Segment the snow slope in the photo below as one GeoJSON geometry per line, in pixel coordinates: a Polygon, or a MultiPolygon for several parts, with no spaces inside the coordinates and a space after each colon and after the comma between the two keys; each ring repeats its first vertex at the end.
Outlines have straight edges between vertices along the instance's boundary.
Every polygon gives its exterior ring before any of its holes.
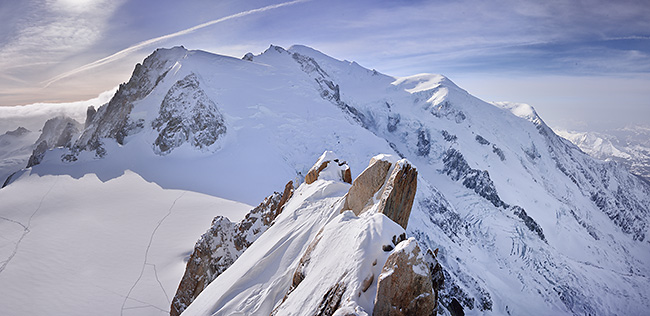
{"type": "MultiPolygon", "coordinates": [[[[439,261],[445,272],[445,286],[440,294],[441,312],[457,300],[467,314],[642,314],[648,309],[650,244],[649,231],[650,187],[614,163],[597,161],[554,133],[529,105],[489,104],[474,97],[443,76],[423,74],[397,79],[346,61],[336,60],[308,47],[295,46],[287,50],[272,45],[266,52],[239,59],[179,47],[157,50],[136,68],[130,81],[119,88],[112,100],[100,109],[73,146],[49,150],[42,161],[0,192],[0,201],[10,196],[17,202],[27,200],[44,179],[65,179],[71,183],[96,177],[97,189],[106,195],[119,188],[104,186],[137,175],[162,192],[190,191],[255,205],[267,195],[282,188],[289,179],[300,183],[319,154],[330,149],[348,162],[354,179],[376,153],[388,153],[405,157],[419,169],[418,190],[406,233],[432,249],[439,248],[439,261]],[[211,115],[195,115],[205,108],[211,115]]],[[[243,266],[222,275],[241,286],[217,290],[231,292],[206,296],[229,298],[215,301],[199,297],[205,310],[239,306],[256,288],[252,285],[268,281],[269,273],[258,272],[242,279],[236,276],[264,255],[247,250],[236,263],[243,266]]],[[[325,221],[338,193],[325,189],[302,221],[325,221]]],[[[286,292],[286,279],[278,278],[277,286],[262,293],[264,310],[276,304],[286,292]]],[[[296,245],[288,250],[293,257],[308,245],[315,231],[297,230],[290,241],[296,245]]],[[[14,212],[2,204],[0,215],[19,223],[29,211],[14,212]]],[[[73,200],[78,194],[53,190],[58,199],[73,200]]],[[[260,237],[269,240],[281,237],[273,232],[274,226],[260,237]]],[[[128,265],[129,269],[142,270],[142,261],[128,265]]],[[[119,279],[127,272],[110,270],[114,278],[119,279]]],[[[60,300],[68,296],[58,291],[50,295],[60,300]]],[[[282,251],[268,262],[282,262],[282,251]]],[[[1,272],[0,279],[14,277],[12,273],[1,272]]],[[[150,234],[151,228],[140,230],[132,234],[150,234]]],[[[85,299],[93,301],[98,297],[89,292],[85,299]]],[[[106,199],[106,208],[117,201],[106,199]]]]}
{"type": "Polygon", "coordinates": [[[204,232],[215,214],[221,214],[235,220],[241,218],[251,208],[247,205],[188,191],[166,190],[144,180],[133,172],[127,172],[120,177],[104,182],[91,173],[77,179],[66,176],[40,176],[26,174],[12,185],[0,190],[1,211],[0,230],[3,238],[0,244],[0,253],[3,259],[0,266],[0,315],[49,315],[53,314],[86,315],[90,312],[100,315],[169,315],[169,304],[185,268],[185,260],[197,238],[204,232]]]}
{"type": "Polygon", "coordinates": [[[356,217],[351,210],[341,212],[350,185],[341,181],[339,175],[331,176],[324,174],[312,184],[304,183],[296,190],[273,226],[251,245],[237,261],[206,288],[182,315],[269,315],[316,315],[326,293],[338,284],[342,285],[342,308],[339,313],[345,310],[361,313],[372,311],[376,290],[376,284],[363,290],[363,281],[379,275],[389,253],[382,250],[382,245],[391,245],[391,239],[404,233],[404,229],[384,215],[377,212],[378,199],[371,209],[356,217]],[[294,273],[300,267],[304,278],[294,289],[291,285],[296,283],[294,273]]]}

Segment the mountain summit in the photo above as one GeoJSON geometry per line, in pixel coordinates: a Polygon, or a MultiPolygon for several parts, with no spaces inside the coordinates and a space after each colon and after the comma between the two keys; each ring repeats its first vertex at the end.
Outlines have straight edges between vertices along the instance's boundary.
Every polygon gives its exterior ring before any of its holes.
{"type": "Polygon", "coordinates": [[[244,215],[273,191],[282,191],[291,180],[295,190],[274,224],[244,238],[251,246],[232,251],[228,266],[187,307],[186,314],[227,314],[257,311],[279,315],[313,311],[323,302],[339,301],[342,313],[372,314],[377,305],[372,301],[379,289],[357,292],[367,278],[378,282],[380,273],[390,282],[389,274],[367,261],[385,254],[362,243],[391,244],[383,239],[404,233],[406,239],[389,251],[425,256],[427,249],[440,249],[435,256],[443,282],[437,293],[437,312],[443,314],[546,315],[551,314],[640,315],[649,309],[650,186],[615,163],[597,161],[566,140],[556,135],[530,106],[505,103],[491,104],[476,98],[442,75],[425,74],[396,78],[365,68],[354,62],[340,61],[306,46],[270,47],[259,55],[248,53],[241,59],[181,48],[159,49],[136,66],[132,76],[108,103],[89,113],[83,129],[61,147],[40,149],[38,163],[13,175],[0,193],[4,211],[0,229],[12,227],[14,247],[0,270],[0,283],[30,278],[30,269],[17,268],[24,264],[38,264],[50,283],[48,294],[14,290],[18,285],[0,287],[0,305],[14,314],[42,314],[54,300],[62,310],[75,315],[86,311],[77,301],[94,301],[99,314],[167,314],[195,241],[206,231],[212,217],[222,216],[207,233],[229,239],[248,222],[244,215]],[[400,158],[416,171],[394,174],[407,184],[416,180],[418,189],[390,191],[384,186],[400,158]],[[103,244],[107,239],[115,242],[100,259],[66,247],[83,239],[82,247],[103,244]],[[412,195],[407,218],[364,213],[382,206],[397,208],[412,195]],[[358,264],[353,274],[333,261],[318,262],[339,247],[351,255],[345,264],[358,264]],[[294,271],[310,250],[313,255],[298,286],[282,271],[294,271]],[[330,158],[330,167],[312,164],[325,151],[335,152],[342,165],[330,158]],[[93,229],[80,236],[57,227],[69,222],[93,229]],[[67,259],[93,268],[77,276],[67,270],[67,259]],[[70,293],[55,291],[58,285],[87,289],[89,283],[105,289],[70,293]],[[312,279],[315,271],[333,271],[319,287],[312,279]],[[58,261],[26,254],[40,253],[69,254],[58,261]],[[41,204],[21,207],[26,195],[38,196],[41,204]],[[96,285],[95,270],[114,278],[96,285]],[[367,183],[361,188],[342,180],[346,178],[367,183]],[[123,188],[136,188],[150,193],[139,199],[135,191],[123,188]],[[60,241],[48,248],[38,241],[53,239],[60,241]],[[100,300],[104,292],[115,293],[115,300],[100,300]],[[120,273],[105,260],[123,263],[120,273]],[[325,178],[313,177],[313,170],[325,172],[325,178]],[[364,171],[372,158],[375,165],[372,172],[364,171]],[[388,171],[381,161],[391,161],[388,171]],[[92,225],[100,217],[103,225],[92,225]]]}

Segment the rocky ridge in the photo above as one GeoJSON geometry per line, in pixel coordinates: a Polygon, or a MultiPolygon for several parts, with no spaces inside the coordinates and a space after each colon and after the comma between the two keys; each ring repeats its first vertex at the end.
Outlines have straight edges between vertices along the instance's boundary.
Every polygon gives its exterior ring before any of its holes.
{"type": "MultiPolygon", "coordinates": [[[[359,244],[340,243],[332,234],[340,228],[329,227],[345,223],[334,220],[321,228],[297,261],[297,266],[293,272],[290,286],[280,302],[276,303],[271,315],[284,315],[292,301],[301,299],[297,292],[313,291],[316,287],[312,280],[322,270],[332,270],[337,281],[328,286],[317,306],[305,306],[317,315],[331,315],[343,313],[350,315],[366,315],[371,312],[353,303],[364,293],[377,293],[374,302],[375,315],[434,315],[437,307],[437,293],[442,284],[441,268],[431,250],[423,251],[414,238],[406,239],[405,234],[393,235],[392,242],[395,247],[377,244],[374,253],[384,253],[387,259],[384,264],[376,259],[370,267],[383,270],[367,274],[364,270],[370,268],[350,263],[332,267],[329,262],[318,259],[329,247],[336,247],[342,252],[355,251],[359,244]],[[362,280],[347,277],[359,273],[364,276],[362,280]]],[[[399,225],[406,227],[415,192],[417,172],[408,161],[396,159],[386,155],[380,155],[373,158],[368,168],[352,184],[345,200],[355,204],[352,192],[370,192],[377,197],[376,202],[371,199],[363,206],[369,206],[364,214],[341,208],[340,212],[343,219],[360,216],[367,218],[403,221],[399,225]],[[375,178],[375,188],[364,188],[368,183],[363,178],[375,178]],[[377,166],[385,166],[381,181],[377,180],[377,166]]],[[[183,297],[207,287],[204,280],[216,279],[215,283],[221,282],[217,276],[225,270],[236,266],[238,255],[224,254],[223,248],[229,243],[238,251],[244,251],[249,247],[238,247],[236,241],[251,214],[268,204],[271,198],[279,205],[283,205],[291,195],[285,194],[271,196],[238,225],[239,231],[228,222],[225,226],[222,218],[216,218],[211,229],[200,239],[190,260],[173,304],[171,315],[177,315],[188,307],[191,302],[183,297]],[[219,236],[217,245],[207,245],[208,236],[219,236]],[[216,273],[200,266],[219,266],[220,271],[216,273]]],[[[303,186],[312,186],[317,181],[348,183],[349,167],[332,152],[326,151],[318,160],[306,177],[303,186]]],[[[365,233],[353,230],[349,233],[365,233]]],[[[362,258],[365,262],[370,258],[362,258]]]]}
{"type": "MultiPolygon", "coordinates": [[[[208,54],[178,48],[157,51],[150,57],[163,62],[161,68],[146,60],[131,80],[135,80],[149,70],[154,88],[143,97],[130,103],[139,113],[129,112],[125,124],[120,123],[121,117],[106,115],[107,105],[103,106],[91,117],[83,138],[91,141],[72,148],[70,158],[76,158],[79,150],[93,150],[100,158],[105,149],[129,150],[131,137],[143,138],[152,147],[165,127],[155,130],[152,124],[172,86],[192,73],[196,74],[198,85],[228,119],[228,133],[238,144],[255,145],[265,149],[259,156],[269,155],[274,165],[255,174],[288,168],[292,173],[278,178],[285,179],[303,175],[322,146],[344,152],[354,167],[370,158],[358,152],[391,152],[417,165],[420,177],[407,232],[429,248],[440,248],[439,262],[445,269],[445,284],[440,293],[440,303],[448,310],[470,310],[488,313],[526,313],[532,306],[559,313],[633,313],[646,309],[648,293],[636,290],[647,278],[646,258],[650,190],[647,183],[629,174],[614,163],[596,161],[553,133],[530,106],[490,105],[473,97],[442,76],[428,75],[394,78],[360,67],[357,63],[336,60],[309,48],[298,46],[286,50],[273,46],[259,56],[250,54],[243,60],[210,59],[210,63],[199,63],[196,56],[208,54]],[[508,280],[526,299],[519,300],[500,294],[508,291],[481,274],[487,268],[501,279],[508,280]],[[625,290],[608,293],[629,304],[617,305],[595,299],[611,280],[617,280],[617,287],[625,290]],[[91,136],[102,119],[106,126],[130,126],[127,133],[107,133],[95,142],[91,136]],[[247,142],[241,136],[247,133],[264,137],[271,145],[247,142]],[[345,120],[355,126],[343,125],[312,130],[345,120]],[[340,116],[324,111],[331,104],[340,116]],[[368,134],[380,140],[381,146],[373,143],[368,134]],[[270,121],[277,129],[263,128],[270,121]],[[361,140],[351,141],[346,135],[354,135],[361,140]],[[300,112],[305,107],[317,115],[300,112]],[[128,135],[121,140],[112,134],[128,135]],[[125,145],[109,147],[109,142],[125,145]],[[97,148],[83,144],[103,144],[97,148]],[[306,152],[317,150],[311,157],[306,152]],[[601,272],[594,275],[594,266],[601,272]],[[300,121],[303,113],[307,123],[300,121]],[[278,76],[263,77],[270,73],[278,76]]],[[[217,161],[234,152],[225,150],[210,157],[217,161]]],[[[367,205],[364,200],[354,207],[362,216],[367,205]]],[[[225,170],[211,172],[206,168],[206,178],[218,176],[225,170]]],[[[170,143],[184,133],[170,133],[170,143]]],[[[374,188],[368,195],[378,200],[374,188]]],[[[116,96],[115,103],[128,94],[116,96]]],[[[216,164],[201,167],[219,168],[216,164]]]]}
{"type": "Polygon", "coordinates": [[[171,304],[170,315],[175,316],[180,315],[202,291],[224,271],[229,268],[246,249],[264,232],[273,224],[275,219],[282,211],[287,201],[293,193],[293,182],[289,181],[282,193],[276,192],[264,199],[262,203],[249,212],[241,222],[234,223],[222,216],[215,217],[210,228],[200,238],[197,242],[192,253],[188,259],[185,271],[171,304]]]}
{"type": "Polygon", "coordinates": [[[59,116],[46,121],[41,134],[35,143],[35,148],[27,164],[26,168],[29,168],[38,164],[42,161],[46,151],[54,148],[61,147],[70,148],[83,129],[82,125],[78,122],[71,118],[63,116],[59,116]]]}

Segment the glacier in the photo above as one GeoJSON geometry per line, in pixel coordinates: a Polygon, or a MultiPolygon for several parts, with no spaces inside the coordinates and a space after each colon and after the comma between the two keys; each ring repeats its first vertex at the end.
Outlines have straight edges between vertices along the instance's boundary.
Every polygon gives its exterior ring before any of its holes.
{"type": "MultiPolygon", "coordinates": [[[[483,102],[441,75],[425,74],[395,78],[347,61],[337,60],[306,46],[295,45],[288,49],[272,46],[260,55],[248,54],[242,59],[178,47],[157,50],[134,69],[133,76],[87,122],[77,137],[63,146],[45,149],[39,163],[17,172],[0,192],[0,231],[6,231],[0,275],[0,311],[3,315],[44,314],[50,308],[70,314],[83,314],[92,306],[74,302],[93,302],[93,309],[103,314],[169,314],[169,295],[176,290],[187,253],[215,215],[238,221],[256,204],[291,180],[301,184],[315,159],[329,149],[347,162],[355,179],[374,155],[385,153],[408,159],[418,170],[418,186],[406,234],[431,249],[439,249],[438,258],[446,280],[439,294],[439,314],[450,314],[459,305],[467,315],[644,314],[648,309],[650,185],[615,163],[593,159],[567,140],[556,135],[530,105],[483,102]],[[177,201],[193,201],[174,221],[160,221],[180,192],[189,192],[177,201]],[[141,255],[152,240],[176,246],[153,253],[166,266],[141,255]],[[92,272],[73,273],[68,260],[81,263],[92,272]],[[78,284],[95,284],[104,290],[60,291],[64,288],[85,289],[78,284]],[[116,241],[97,257],[94,247],[111,240],[116,241]],[[177,225],[178,229],[155,230],[159,223],[177,225]],[[144,285],[164,291],[155,295],[139,288],[144,285]],[[40,280],[49,280],[40,291],[34,291],[40,280]],[[166,281],[156,282],[155,273],[165,275],[166,281]],[[95,234],[97,227],[105,227],[107,233],[95,234]],[[43,241],[57,239],[57,248],[43,241]]],[[[207,302],[215,293],[198,296],[204,306],[240,306],[247,288],[230,294],[229,302],[207,302]]],[[[320,192],[321,203],[331,205],[345,185],[339,184],[320,192]]],[[[268,291],[270,309],[286,294],[286,282],[268,291]]],[[[237,275],[239,260],[262,255],[245,252],[223,276],[237,275]]],[[[327,215],[310,214],[304,219],[324,225],[327,215]]],[[[255,285],[264,274],[236,282],[255,285]]],[[[316,232],[299,235],[305,247],[316,232]]],[[[272,227],[261,236],[268,240],[277,228],[272,227]]]]}

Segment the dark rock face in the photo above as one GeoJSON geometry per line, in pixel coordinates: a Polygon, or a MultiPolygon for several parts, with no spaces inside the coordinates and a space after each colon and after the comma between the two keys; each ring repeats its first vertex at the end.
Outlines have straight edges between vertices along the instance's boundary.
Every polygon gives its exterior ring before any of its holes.
{"type": "Polygon", "coordinates": [[[490,145],[491,143],[483,137],[480,135],[476,135],[475,139],[479,144],[484,145],[490,145]]]}
{"type": "Polygon", "coordinates": [[[241,222],[236,224],[221,215],[215,218],[209,230],[203,234],[196,244],[194,250],[187,263],[186,269],[177,291],[172,301],[170,315],[175,316],[181,314],[189,305],[211,282],[232,265],[235,261],[255,240],[273,224],[276,217],[281,213],[284,206],[293,193],[293,182],[289,181],[285,187],[283,193],[276,192],[267,198],[258,206],[251,211],[241,222]]]}
{"type": "Polygon", "coordinates": [[[164,155],[168,154],[175,148],[189,141],[195,148],[203,148],[214,144],[219,137],[227,132],[223,117],[215,104],[200,87],[198,79],[195,74],[190,74],[181,80],[177,81],[170,89],[162,102],[158,116],[151,124],[159,133],[154,143],[154,150],[157,154],[164,155]]]}
{"type": "Polygon", "coordinates": [[[332,316],[338,309],[341,303],[342,297],[345,292],[347,288],[345,284],[341,282],[339,282],[329,289],[325,294],[319,306],[316,316],[332,316]]]}
{"type": "Polygon", "coordinates": [[[379,212],[384,214],[404,228],[406,229],[417,188],[417,170],[404,160],[400,160],[396,165],[387,182],[382,194],[378,209],[379,212]]]}
{"type": "Polygon", "coordinates": [[[492,151],[499,157],[501,161],[505,161],[505,155],[503,151],[498,147],[494,144],[492,146],[492,151]]]}
{"type": "Polygon", "coordinates": [[[95,106],[90,106],[87,108],[86,115],[86,119],[84,123],[84,129],[88,127],[93,120],[94,117],[97,111],[96,110],[94,107],[95,106]]]}
{"type": "Polygon", "coordinates": [[[394,133],[397,129],[397,126],[400,122],[401,118],[399,114],[395,114],[397,115],[390,115],[388,118],[387,126],[387,130],[392,133],[393,131],[394,133]]]}
{"type": "Polygon", "coordinates": [[[444,140],[448,142],[453,142],[457,140],[457,136],[449,133],[448,131],[444,130],[442,130],[441,133],[443,137],[444,140]]]}
{"type": "Polygon", "coordinates": [[[419,129],[418,132],[417,153],[417,155],[422,156],[426,156],[430,153],[431,145],[431,137],[429,131],[424,129],[419,129]]]}
{"type": "Polygon", "coordinates": [[[546,241],[543,231],[541,227],[538,223],[534,221],[534,219],[527,215],[527,214],[524,209],[519,206],[513,206],[512,209],[515,215],[517,216],[524,221],[525,225],[533,232],[537,234],[543,241],[546,241]]]}
{"type": "MultiPolygon", "coordinates": [[[[182,47],[175,47],[171,49],[158,49],[144,60],[142,64],[137,64],[129,81],[125,84],[121,84],[118,90],[110,101],[99,108],[92,118],[86,122],[87,127],[83,134],[76,143],[72,155],[81,150],[94,150],[99,158],[105,154],[102,145],[102,138],[113,138],[120,144],[124,144],[125,137],[135,133],[141,129],[144,123],[140,120],[134,122],[128,119],[135,103],[148,95],[167,74],[176,61],[184,56],[188,52],[182,47]]],[[[67,157],[66,160],[76,160],[72,157],[67,157]]]]}
{"type": "Polygon", "coordinates": [[[74,139],[80,134],[81,125],[73,119],[65,116],[59,116],[48,120],[45,123],[41,134],[35,143],[38,144],[34,150],[28,161],[27,168],[40,164],[47,150],[59,147],[63,147],[70,148],[74,139]]]}
{"type": "Polygon", "coordinates": [[[484,170],[479,170],[471,168],[463,156],[460,152],[452,148],[447,151],[443,157],[444,167],[442,171],[453,179],[454,181],[463,180],[463,185],[468,188],[473,190],[482,197],[488,200],[496,207],[507,207],[508,205],[501,200],[491,179],[488,172],[484,170]]]}
{"type": "Polygon", "coordinates": [[[36,165],[40,164],[45,155],[45,153],[48,149],[48,145],[46,141],[41,141],[34,150],[28,161],[26,168],[29,168],[36,165]]]}
{"type": "Polygon", "coordinates": [[[441,280],[439,276],[440,267],[431,251],[423,252],[413,237],[400,243],[386,261],[378,278],[377,291],[374,308],[373,315],[436,315],[438,288],[434,288],[434,281],[439,288],[441,280]]]}

